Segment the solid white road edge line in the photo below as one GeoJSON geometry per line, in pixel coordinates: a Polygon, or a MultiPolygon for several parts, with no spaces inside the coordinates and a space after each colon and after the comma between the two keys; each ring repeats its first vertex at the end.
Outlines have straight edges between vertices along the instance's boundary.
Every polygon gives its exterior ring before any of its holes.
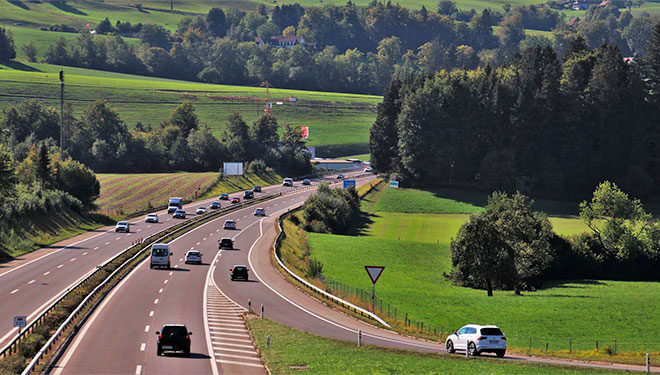
{"type": "Polygon", "coordinates": [[[149,261],[148,257],[139,264],[117,285],[110,292],[89,319],[84,325],[82,329],[77,335],[71,346],[67,350],[65,355],[60,364],[53,373],[55,375],[60,375],[64,370],[71,357],[75,352],[88,330],[93,324],[93,323],[103,310],[112,298],[133,275],[144,265],[149,261]]]}
{"type": "MultiPolygon", "coordinates": [[[[250,268],[261,283],[287,302],[301,310],[316,318],[339,328],[353,333],[357,333],[357,330],[350,328],[329,320],[304,308],[286,297],[277,291],[262,279],[256,271],[251,261],[253,250],[256,244],[261,238],[263,235],[263,227],[262,223],[265,218],[264,218],[259,221],[261,234],[253,244],[250,249],[248,255],[248,261],[250,268]]],[[[441,346],[432,346],[401,340],[392,339],[362,332],[362,336],[371,337],[380,340],[425,348],[441,350],[441,346]]],[[[275,212],[278,213],[298,205],[294,205],[287,208],[275,212]]]]}
{"type": "Polygon", "coordinates": [[[210,331],[208,321],[207,305],[208,293],[209,281],[212,277],[213,271],[215,267],[215,262],[218,258],[222,252],[222,250],[217,252],[213,262],[211,262],[211,266],[207,272],[203,294],[203,317],[207,348],[209,354],[209,358],[213,375],[219,375],[219,373],[211,339],[210,331]]]}
{"type": "Polygon", "coordinates": [[[0,277],[4,276],[14,271],[46,257],[57,253],[61,251],[74,246],[81,243],[92,239],[107,233],[110,231],[106,231],[98,234],[89,238],[78,241],[65,247],[63,247],[55,251],[51,252],[33,260],[21,265],[7,271],[1,274],[0,273],[0,277]]]}

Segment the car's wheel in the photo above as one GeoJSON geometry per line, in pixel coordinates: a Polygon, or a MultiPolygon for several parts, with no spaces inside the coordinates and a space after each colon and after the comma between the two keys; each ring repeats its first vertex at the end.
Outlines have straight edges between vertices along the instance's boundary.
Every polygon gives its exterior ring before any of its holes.
{"type": "Polygon", "coordinates": [[[166,268],[169,269],[171,268],[170,265],[169,261],[166,268]]]}
{"type": "Polygon", "coordinates": [[[161,356],[162,354],[162,350],[160,346],[157,348],[157,356],[161,356]]]}
{"type": "Polygon", "coordinates": [[[478,356],[480,353],[477,351],[476,346],[473,342],[470,342],[468,345],[468,351],[470,356],[478,356]]]}
{"type": "Polygon", "coordinates": [[[153,269],[153,265],[151,263],[150,265],[150,269],[153,269]]]}
{"type": "Polygon", "coordinates": [[[449,340],[448,342],[447,340],[446,346],[447,352],[451,354],[455,353],[455,350],[454,346],[453,341],[449,340]]]}
{"type": "Polygon", "coordinates": [[[497,357],[501,358],[504,357],[506,350],[498,350],[496,353],[497,357]]]}
{"type": "Polygon", "coordinates": [[[186,348],[184,351],[184,355],[188,357],[190,357],[190,348],[186,348]]]}

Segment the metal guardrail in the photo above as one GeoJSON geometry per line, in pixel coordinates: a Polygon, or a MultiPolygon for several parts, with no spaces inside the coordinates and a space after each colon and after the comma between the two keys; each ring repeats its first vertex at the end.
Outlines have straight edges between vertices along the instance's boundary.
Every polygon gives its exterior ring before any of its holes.
{"type": "MultiPolygon", "coordinates": [[[[135,247],[139,245],[146,245],[132,257],[123,263],[95,288],[86,297],[68,317],[33,358],[25,369],[22,374],[30,374],[41,358],[48,353],[54,343],[71,322],[97,293],[101,289],[119,272],[128,264],[140,256],[144,254],[145,249],[148,249],[148,245],[164,239],[179,231],[189,229],[215,219],[228,213],[254,204],[280,196],[281,192],[253,200],[241,202],[240,204],[232,206],[219,210],[208,215],[204,215],[194,219],[186,221],[156,233],[146,238],[145,241],[127,248],[105,262],[94,271],[74,286],[69,288],[66,293],[59,298],[47,308],[25,329],[21,335],[5,346],[0,354],[3,358],[7,356],[7,351],[13,348],[18,349],[19,338],[23,338],[32,333],[33,328],[44,320],[47,315],[65,298],[72,292],[109,264],[135,247]]],[[[124,277],[122,276],[115,283],[112,287],[124,277]]],[[[85,321],[86,317],[79,323],[80,325],[85,321]]],[[[88,314],[95,309],[93,307],[88,314]]]]}
{"type": "Polygon", "coordinates": [[[391,326],[375,314],[329,293],[310,283],[292,271],[283,263],[278,254],[277,250],[280,244],[284,232],[282,224],[282,217],[299,208],[289,210],[278,218],[278,224],[280,231],[273,246],[273,252],[279,264],[287,273],[306,286],[316,292],[327,298],[335,301],[343,306],[353,310],[355,312],[359,312],[370,317],[386,327],[390,328],[391,326]]]}

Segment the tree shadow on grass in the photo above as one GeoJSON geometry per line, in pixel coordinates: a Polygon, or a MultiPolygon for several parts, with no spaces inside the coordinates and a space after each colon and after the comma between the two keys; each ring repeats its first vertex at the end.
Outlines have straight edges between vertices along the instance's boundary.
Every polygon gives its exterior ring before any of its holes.
{"type": "Polygon", "coordinates": [[[354,220],[345,234],[353,236],[367,236],[366,231],[369,227],[374,222],[373,218],[379,217],[378,215],[361,212],[359,217],[354,220]]]}
{"type": "Polygon", "coordinates": [[[60,1],[51,1],[51,4],[62,11],[78,15],[82,15],[84,16],[88,14],[84,12],[79,10],[68,4],[67,3],[67,2],[63,0],[58,0],[60,1]]]}
{"type": "Polygon", "coordinates": [[[18,7],[25,10],[30,10],[30,8],[20,0],[7,0],[8,3],[18,7]]]}
{"type": "Polygon", "coordinates": [[[13,69],[30,72],[43,72],[40,70],[22,63],[17,61],[10,61],[3,64],[13,69]]]}
{"type": "Polygon", "coordinates": [[[568,280],[554,281],[545,283],[543,290],[544,289],[556,288],[567,289],[581,289],[588,288],[588,285],[607,285],[602,282],[597,280],[587,279],[580,279],[578,280],[568,280]],[[578,284],[576,285],[568,285],[570,284],[578,284]]]}

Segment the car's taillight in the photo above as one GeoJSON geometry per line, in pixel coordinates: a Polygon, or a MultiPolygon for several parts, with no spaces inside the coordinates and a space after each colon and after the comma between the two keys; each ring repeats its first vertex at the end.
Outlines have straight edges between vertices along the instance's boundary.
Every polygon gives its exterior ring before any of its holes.
{"type": "Polygon", "coordinates": [[[502,335],[501,340],[505,340],[506,342],[506,338],[507,337],[503,336],[502,335]]]}
{"type": "Polygon", "coordinates": [[[476,339],[478,340],[484,340],[488,338],[484,336],[483,336],[481,336],[476,339]]]}
{"type": "Polygon", "coordinates": [[[190,336],[188,335],[186,335],[186,339],[189,340],[190,338],[190,336]]]}
{"type": "Polygon", "coordinates": [[[159,339],[162,339],[163,335],[161,333],[159,336],[159,339]]]}

